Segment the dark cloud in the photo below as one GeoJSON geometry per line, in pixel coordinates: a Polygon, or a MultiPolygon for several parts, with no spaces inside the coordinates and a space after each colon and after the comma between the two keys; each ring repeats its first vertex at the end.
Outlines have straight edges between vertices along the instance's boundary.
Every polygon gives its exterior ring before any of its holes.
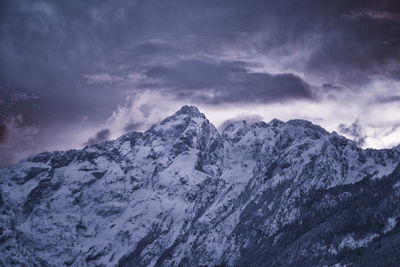
{"type": "Polygon", "coordinates": [[[142,114],[144,118],[148,118],[151,114],[151,113],[154,108],[154,106],[148,104],[144,104],[140,106],[139,109],[142,114]]]}
{"type": "Polygon", "coordinates": [[[187,61],[181,61],[173,65],[153,67],[146,72],[147,77],[159,81],[158,86],[161,88],[167,88],[179,93],[179,96],[183,96],[189,98],[193,96],[192,100],[201,102],[212,103],[252,102],[269,102],[303,98],[308,99],[312,99],[311,87],[299,77],[289,73],[273,75],[267,73],[251,72],[246,63],[237,61],[207,62],[196,60],[189,60],[187,61]],[[194,95],[193,90],[200,92],[194,95]]]}
{"type": "Polygon", "coordinates": [[[367,137],[363,132],[362,128],[358,120],[355,121],[355,122],[350,125],[340,124],[338,127],[338,128],[341,133],[346,135],[352,138],[355,143],[360,146],[361,146],[365,145],[365,141],[367,137]]]}
{"type": "Polygon", "coordinates": [[[165,66],[155,66],[146,71],[146,76],[153,79],[160,79],[162,82],[161,86],[168,86],[174,89],[195,89],[193,90],[216,88],[228,87],[233,79],[237,78],[238,75],[247,73],[246,69],[242,67],[241,62],[208,62],[197,60],[183,60],[173,65],[165,66]]]}
{"type": "Polygon", "coordinates": [[[19,114],[15,116],[10,116],[2,120],[4,122],[0,126],[0,168],[7,166],[17,161],[34,153],[38,153],[42,150],[35,140],[39,132],[38,128],[31,126],[27,126],[24,122],[24,118],[22,114],[19,114]]]}
{"type": "Polygon", "coordinates": [[[4,143],[6,142],[7,134],[7,126],[3,124],[1,125],[0,126],[0,143],[4,143]]]}
{"type": "Polygon", "coordinates": [[[343,85],[339,84],[334,84],[326,83],[322,85],[322,89],[324,89],[324,91],[342,91],[346,89],[349,89],[343,85]]]}
{"type": "Polygon", "coordinates": [[[226,120],[219,125],[217,129],[221,134],[225,129],[227,127],[234,122],[243,121],[244,121],[249,125],[253,124],[253,123],[262,121],[264,119],[259,115],[242,115],[244,116],[239,116],[229,119],[226,120]]]}
{"type": "Polygon", "coordinates": [[[392,5],[377,5],[371,2],[355,1],[351,5],[344,4],[342,0],[332,5],[334,5],[341,3],[343,7],[339,9],[324,20],[324,24],[320,31],[324,30],[326,34],[322,33],[324,37],[318,45],[317,49],[312,53],[310,59],[307,63],[308,70],[330,78],[332,80],[352,85],[359,84],[365,84],[377,75],[383,75],[399,79],[399,68],[394,63],[400,61],[400,20],[392,19],[384,19],[384,17],[391,18],[397,17],[399,10],[399,5],[396,6],[395,1],[391,1],[392,5]]]}
{"type": "Polygon", "coordinates": [[[127,132],[138,131],[143,124],[142,122],[134,122],[129,124],[124,127],[124,131],[127,132]]]}
{"type": "Polygon", "coordinates": [[[110,130],[108,129],[104,129],[96,133],[96,135],[88,140],[85,144],[86,145],[91,145],[103,142],[109,140],[110,134],[110,130]]]}
{"type": "Polygon", "coordinates": [[[379,103],[384,103],[382,104],[389,103],[399,103],[400,101],[400,96],[398,95],[395,95],[391,96],[381,96],[377,97],[375,101],[379,103]]]}

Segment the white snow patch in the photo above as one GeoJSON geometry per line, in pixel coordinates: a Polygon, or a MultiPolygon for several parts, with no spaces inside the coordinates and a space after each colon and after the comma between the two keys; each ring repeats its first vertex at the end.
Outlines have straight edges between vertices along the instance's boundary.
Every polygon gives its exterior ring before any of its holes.
{"type": "Polygon", "coordinates": [[[386,233],[390,231],[396,226],[397,222],[396,218],[390,217],[392,218],[388,218],[384,229],[383,232],[386,233]]]}
{"type": "Polygon", "coordinates": [[[339,245],[339,249],[341,250],[345,248],[354,249],[362,247],[366,247],[374,238],[378,236],[376,233],[371,233],[360,239],[355,239],[354,234],[349,234],[345,236],[344,237],[339,245]]]}

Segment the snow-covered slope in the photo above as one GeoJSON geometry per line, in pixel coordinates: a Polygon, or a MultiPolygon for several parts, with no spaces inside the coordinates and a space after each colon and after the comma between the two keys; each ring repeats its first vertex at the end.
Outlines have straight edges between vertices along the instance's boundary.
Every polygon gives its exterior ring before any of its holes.
{"type": "Polygon", "coordinates": [[[116,140],[86,147],[82,150],[71,150],[63,152],[43,153],[23,161],[10,168],[0,170],[0,265],[11,266],[163,266],[266,265],[301,266],[345,264],[365,259],[356,253],[367,249],[377,240],[398,232],[397,222],[400,211],[394,203],[399,194],[400,184],[397,167],[400,158],[398,150],[362,150],[351,141],[303,120],[261,122],[251,125],[241,122],[230,124],[221,135],[197,108],[184,106],[176,113],[143,133],[133,132],[125,135],[116,140]],[[361,217],[361,222],[345,221],[355,214],[345,213],[350,209],[361,217]],[[364,201],[352,209],[360,198],[364,201]],[[362,223],[358,228],[350,226],[362,223]]]}

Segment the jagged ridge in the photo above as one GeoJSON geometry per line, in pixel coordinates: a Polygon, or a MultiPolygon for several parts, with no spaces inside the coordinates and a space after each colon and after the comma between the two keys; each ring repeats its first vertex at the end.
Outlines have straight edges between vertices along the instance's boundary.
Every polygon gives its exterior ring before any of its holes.
{"type": "Polygon", "coordinates": [[[303,120],[261,122],[249,125],[244,122],[237,122],[230,125],[220,134],[196,107],[184,106],[177,112],[143,133],[133,132],[125,135],[116,140],[65,152],[43,153],[25,160],[10,168],[0,170],[0,261],[3,265],[98,266],[212,266],[217,264],[256,266],[314,266],[370,262],[371,250],[379,254],[395,253],[395,247],[399,244],[397,220],[400,214],[396,204],[400,186],[398,171],[399,154],[397,150],[362,150],[350,140],[303,120]],[[372,249],[378,245],[387,249],[372,249]]]}

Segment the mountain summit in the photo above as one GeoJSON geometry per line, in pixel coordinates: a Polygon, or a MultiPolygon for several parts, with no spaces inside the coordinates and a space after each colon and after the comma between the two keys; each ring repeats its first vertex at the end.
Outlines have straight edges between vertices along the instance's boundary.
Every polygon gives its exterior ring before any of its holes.
{"type": "Polygon", "coordinates": [[[231,123],[221,134],[196,107],[184,106],[173,115],[154,125],[144,133],[131,132],[115,140],[85,147],[84,149],[50,153],[46,152],[27,159],[10,168],[0,170],[0,265],[9,266],[287,266],[364,266],[394,266],[400,259],[396,257],[400,243],[399,214],[398,199],[400,194],[399,149],[383,150],[361,149],[353,142],[335,133],[330,133],[318,126],[303,120],[261,122],[248,125],[244,122],[231,123]]]}

